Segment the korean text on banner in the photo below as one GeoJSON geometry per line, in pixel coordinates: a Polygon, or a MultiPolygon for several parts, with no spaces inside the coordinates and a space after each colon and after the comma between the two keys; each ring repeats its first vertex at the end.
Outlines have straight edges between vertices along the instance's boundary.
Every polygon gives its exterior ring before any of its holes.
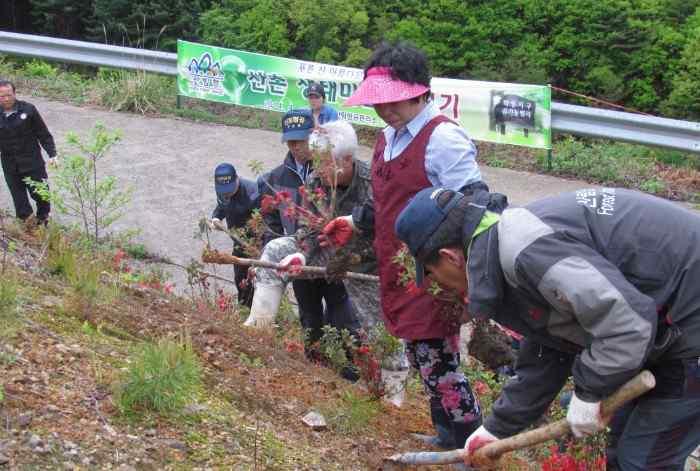
{"type": "MultiPolygon", "coordinates": [[[[342,104],[354,91],[364,77],[361,69],[330,65],[209,46],[185,41],[178,41],[178,93],[184,96],[282,112],[297,108],[307,107],[307,91],[310,83],[317,82],[324,87],[327,103],[336,108],[341,118],[356,124],[377,127],[386,126],[370,106],[346,107],[342,104]]],[[[473,139],[492,142],[551,149],[551,89],[546,86],[433,78],[431,88],[435,102],[443,114],[462,125],[473,139]]]]}

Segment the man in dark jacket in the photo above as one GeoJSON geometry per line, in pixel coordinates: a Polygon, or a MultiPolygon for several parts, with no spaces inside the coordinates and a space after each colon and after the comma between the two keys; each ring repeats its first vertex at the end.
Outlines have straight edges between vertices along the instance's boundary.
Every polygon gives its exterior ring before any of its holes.
{"type": "MultiPolygon", "coordinates": [[[[309,145],[309,137],[314,127],[313,118],[309,110],[292,110],[284,115],[282,122],[283,131],[282,140],[288,144],[289,152],[283,164],[263,177],[263,185],[267,187],[267,192],[278,197],[283,194],[297,205],[303,205],[299,187],[304,185],[312,170],[312,154],[309,145]]],[[[350,300],[344,284],[340,281],[328,281],[324,279],[296,279],[292,284],[299,308],[300,323],[307,333],[305,354],[311,358],[318,357],[318,352],[310,347],[321,338],[324,303],[327,317],[356,319],[355,307],[350,300]]],[[[270,230],[266,242],[276,237],[295,235],[299,227],[297,217],[283,204],[276,209],[268,212],[263,208],[265,221],[270,230]]]]}
{"type": "MultiPolygon", "coordinates": [[[[214,173],[215,187],[217,198],[217,205],[212,214],[210,228],[217,230],[224,230],[222,219],[226,220],[228,230],[233,228],[244,229],[254,210],[259,208],[260,195],[258,186],[256,182],[238,177],[235,167],[227,163],[222,163],[217,166],[214,173]]],[[[238,303],[250,307],[253,299],[253,289],[247,281],[248,275],[248,266],[234,265],[235,281],[238,292],[238,303]]],[[[245,253],[240,243],[234,240],[233,255],[241,257],[251,256],[245,253]]]]}
{"type": "Polygon", "coordinates": [[[0,107],[2,111],[0,118],[0,157],[5,178],[13,200],[16,216],[24,221],[34,213],[29,201],[28,193],[37,204],[36,216],[40,223],[46,223],[50,210],[50,203],[42,198],[33,188],[25,183],[26,178],[39,182],[48,178],[44,161],[41,154],[40,144],[49,155],[50,163],[54,162],[57,154],[53,138],[35,106],[30,103],[16,99],[14,83],[0,80],[0,107]]]}
{"type": "Polygon", "coordinates": [[[489,193],[477,193],[469,197],[438,187],[419,192],[397,219],[396,231],[416,258],[418,279],[424,274],[464,298],[469,316],[492,319],[527,336],[516,361],[516,378],[508,381],[485,423],[468,438],[465,447],[471,452],[490,441],[510,436],[532,424],[543,414],[571,374],[576,387],[566,416],[576,437],[603,429],[599,402],[644,368],[650,369],[656,378],[657,387],[632,403],[612,419],[607,469],[638,470],[682,470],[684,461],[700,441],[700,217],[676,204],[634,191],[610,188],[588,189],[536,201],[524,207],[506,209],[501,216],[487,211],[489,193]]]}
{"type": "MultiPolygon", "coordinates": [[[[265,194],[272,196],[283,194],[296,204],[302,203],[298,187],[303,186],[312,169],[311,153],[308,140],[314,127],[313,118],[310,111],[300,109],[287,112],[282,118],[282,142],[286,143],[289,150],[282,164],[261,177],[261,191],[265,194]]],[[[264,219],[268,229],[264,237],[264,243],[281,236],[294,234],[297,229],[297,220],[285,214],[285,205],[271,211],[264,211],[264,219]]]]}

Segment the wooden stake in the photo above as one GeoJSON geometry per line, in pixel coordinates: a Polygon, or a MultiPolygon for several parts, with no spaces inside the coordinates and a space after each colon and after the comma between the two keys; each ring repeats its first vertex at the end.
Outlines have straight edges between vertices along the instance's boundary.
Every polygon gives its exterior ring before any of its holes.
{"type": "MultiPolygon", "coordinates": [[[[491,467],[499,457],[508,452],[537,445],[549,440],[557,439],[570,433],[571,429],[565,418],[551,424],[507,438],[490,443],[480,448],[470,457],[465,449],[459,449],[447,452],[410,452],[391,456],[383,460],[391,467],[396,464],[413,466],[450,464],[466,462],[472,466],[479,467],[491,467]]],[[[650,371],[644,370],[622,386],[608,398],[602,401],[601,412],[604,421],[608,422],[616,410],[629,401],[642,395],[655,387],[655,378],[650,371]]]]}
{"type": "MultiPolygon", "coordinates": [[[[243,258],[220,252],[214,249],[209,249],[205,248],[202,254],[202,260],[204,263],[223,264],[230,264],[246,266],[252,266],[280,270],[287,268],[277,263],[254,259],[243,258]]],[[[309,266],[301,266],[296,269],[305,275],[320,278],[326,276],[327,271],[325,267],[309,266]]],[[[379,282],[379,276],[361,273],[351,272],[344,272],[341,276],[345,278],[364,281],[379,282]]]]}

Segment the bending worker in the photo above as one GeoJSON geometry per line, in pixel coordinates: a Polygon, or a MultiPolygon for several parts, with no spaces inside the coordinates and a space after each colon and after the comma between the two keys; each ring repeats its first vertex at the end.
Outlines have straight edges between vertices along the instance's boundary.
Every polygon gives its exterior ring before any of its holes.
{"type": "Polygon", "coordinates": [[[416,258],[416,277],[426,276],[463,299],[470,317],[489,318],[526,336],[515,367],[516,378],[508,381],[483,425],[465,441],[470,453],[490,441],[514,435],[537,421],[572,374],[575,387],[566,417],[576,437],[604,429],[599,402],[646,367],[656,376],[656,388],[629,404],[612,419],[608,453],[608,469],[635,470],[682,470],[685,460],[700,442],[700,216],[677,205],[636,191],[608,188],[583,190],[540,200],[521,208],[509,208],[499,216],[484,209],[490,194],[478,192],[469,197],[443,188],[429,188],[417,194],[396,220],[396,232],[416,258]]]}

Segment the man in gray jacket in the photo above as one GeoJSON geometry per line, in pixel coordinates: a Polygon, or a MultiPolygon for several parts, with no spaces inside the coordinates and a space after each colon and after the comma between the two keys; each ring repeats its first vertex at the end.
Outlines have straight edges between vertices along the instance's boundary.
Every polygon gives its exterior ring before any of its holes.
{"type": "Polygon", "coordinates": [[[667,201],[629,190],[608,188],[583,190],[537,201],[521,208],[509,208],[499,215],[486,210],[493,195],[482,191],[468,197],[449,190],[434,187],[418,193],[397,219],[396,230],[416,258],[418,281],[425,275],[463,298],[470,317],[490,318],[525,335],[516,366],[516,377],[507,383],[483,426],[471,435],[464,446],[472,452],[487,442],[516,434],[540,418],[571,374],[576,387],[566,416],[576,437],[604,429],[599,402],[644,368],[650,369],[657,379],[657,387],[629,405],[612,419],[608,455],[608,469],[637,470],[682,470],[685,459],[700,442],[700,216],[667,201]]]}

